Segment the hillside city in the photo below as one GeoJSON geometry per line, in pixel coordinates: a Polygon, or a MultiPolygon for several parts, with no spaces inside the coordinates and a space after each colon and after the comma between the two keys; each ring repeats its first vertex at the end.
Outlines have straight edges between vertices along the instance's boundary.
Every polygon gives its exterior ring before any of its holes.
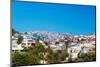
{"type": "Polygon", "coordinates": [[[32,32],[12,32],[12,55],[13,65],[23,65],[27,64],[25,65],[38,64],[47,64],[64,63],[79,62],[83,62],[94,61],[96,60],[96,38],[95,34],[87,34],[75,35],[68,33],[51,32],[45,31],[34,31],[32,32]],[[26,62],[29,61],[31,62],[26,62]]]}

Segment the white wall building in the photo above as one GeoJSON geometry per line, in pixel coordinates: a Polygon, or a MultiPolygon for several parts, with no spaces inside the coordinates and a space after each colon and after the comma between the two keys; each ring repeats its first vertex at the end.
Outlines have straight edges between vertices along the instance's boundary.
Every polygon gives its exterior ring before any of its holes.
{"type": "Polygon", "coordinates": [[[35,43],[35,39],[34,41],[29,35],[21,35],[23,36],[23,40],[21,44],[22,44],[22,46],[26,47],[30,47],[31,45],[35,43]]]}
{"type": "Polygon", "coordinates": [[[24,49],[21,45],[20,43],[18,46],[17,42],[17,38],[12,37],[12,51],[20,51],[24,49]]]}

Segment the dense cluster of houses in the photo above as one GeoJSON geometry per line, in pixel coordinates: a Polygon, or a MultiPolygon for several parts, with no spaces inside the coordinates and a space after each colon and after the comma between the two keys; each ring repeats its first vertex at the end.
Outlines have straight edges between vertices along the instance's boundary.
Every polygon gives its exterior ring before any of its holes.
{"type": "Polygon", "coordinates": [[[55,33],[45,32],[39,33],[41,32],[29,32],[25,33],[19,33],[21,34],[16,33],[13,37],[12,35],[12,51],[21,51],[25,48],[23,47],[30,47],[36,43],[36,39],[39,39],[39,42],[46,48],[50,47],[53,51],[62,50],[66,47],[67,44],[68,48],[66,52],[70,55],[68,56],[71,56],[73,58],[77,58],[80,51],[81,52],[86,53],[90,51],[91,51],[96,48],[96,39],[95,34],[81,35],[78,36],[74,35],[73,36],[66,34],[55,33]],[[18,44],[17,43],[18,37],[19,35],[23,37],[23,39],[22,43],[18,44]]]}

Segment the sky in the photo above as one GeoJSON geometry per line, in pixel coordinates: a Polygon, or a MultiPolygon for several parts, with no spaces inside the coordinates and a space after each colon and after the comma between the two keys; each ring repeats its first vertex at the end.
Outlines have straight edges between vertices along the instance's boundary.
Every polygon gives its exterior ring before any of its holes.
{"type": "Polygon", "coordinates": [[[31,2],[22,2],[16,1],[18,2],[13,1],[12,4],[12,29],[13,27],[16,31],[23,32],[38,31],[42,31],[59,32],[69,32],[75,34],[80,34],[95,33],[95,29],[96,19],[95,20],[96,14],[95,14],[96,12],[96,7],[94,6],[86,6],[80,5],[64,4],[53,4],[47,3],[31,2]]]}

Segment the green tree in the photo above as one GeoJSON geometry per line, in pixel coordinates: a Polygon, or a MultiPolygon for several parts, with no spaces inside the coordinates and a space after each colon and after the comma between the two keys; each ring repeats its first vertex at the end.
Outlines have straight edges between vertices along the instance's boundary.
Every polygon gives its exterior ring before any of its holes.
{"type": "Polygon", "coordinates": [[[13,65],[19,66],[20,65],[25,65],[38,64],[39,60],[38,56],[36,55],[31,54],[27,52],[23,52],[19,53],[20,52],[15,52],[12,56],[13,65]]]}
{"type": "Polygon", "coordinates": [[[91,61],[95,61],[96,59],[96,52],[94,51],[90,51],[92,52],[88,52],[87,55],[90,60],[91,61]]]}
{"type": "Polygon", "coordinates": [[[17,44],[18,44],[22,43],[23,39],[23,37],[19,35],[18,37],[17,44]]]}
{"type": "Polygon", "coordinates": [[[80,58],[84,61],[95,61],[96,59],[96,52],[94,51],[90,51],[92,52],[84,53],[80,53],[78,56],[79,60],[80,58]]]}
{"type": "Polygon", "coordinates": [[[34,60],[36,60],[37,58],[38,62],[41,60],[45,60],[45,57],[44,57],[46,53],[47,49],[45,48],[44,47],[39,41],[36,41],[35,45],[36,43],[36,45],[37,46],[33,47],[26,48],[23,50],[31,54],[32,55],[34,60]]]}
{"type": "Polygon", "coordinates": [[[58,54],[56,53],[51,52],[53,53],[49,53],[47,57],[47,61],[50,63],[58,63],[58,54]]]}
{"type": "Polygon", "coordinates": [[[12,35],[14,35],[15,33],[19,33],[17,31],[12,28],[12,35]]]}
{"type": "Polygon", "coordinates": [[[68,62],[72,63],[73,61],[71,57],[69,57],[68,62]]]}
{"type": "Polygon", "coordinates": [[[66,50],[62,50],[60,56],[61,54],[60,59],[62,61],[64,61],[66,58],[67,57],[69,56],[66,50]]]}

